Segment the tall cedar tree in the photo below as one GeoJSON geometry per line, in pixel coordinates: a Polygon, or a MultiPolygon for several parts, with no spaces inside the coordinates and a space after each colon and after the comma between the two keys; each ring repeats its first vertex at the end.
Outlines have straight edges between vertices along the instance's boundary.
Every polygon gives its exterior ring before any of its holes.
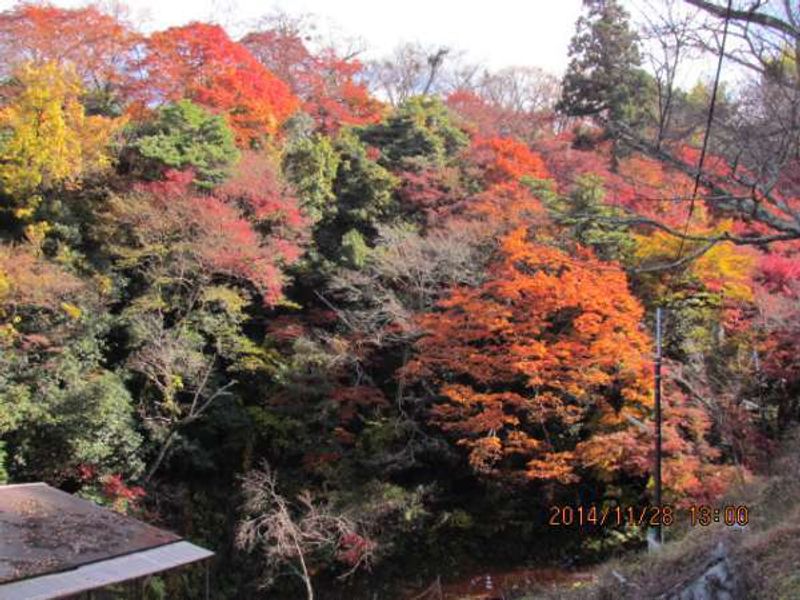
{"type": "Polygon", "coordinates": [[[585,0],[584,4],[588,9],[588,13],[577,21],[576,32],[571,41],[569,49],[570,62],[563,80],[562,96],[556,108],[571,116],[592,116],[606,112],[611,121],[630,120],[632,110],[636,105],[641,86],[639,66],[641,62],[636,33],[629,27],[628,14],[616,0],[585,0]]]}

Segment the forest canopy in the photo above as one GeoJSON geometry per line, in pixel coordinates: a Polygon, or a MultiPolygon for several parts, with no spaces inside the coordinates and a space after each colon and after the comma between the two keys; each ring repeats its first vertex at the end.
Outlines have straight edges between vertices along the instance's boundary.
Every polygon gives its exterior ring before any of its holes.
{"type": "MultiPolygon", "coordinates": [[[[640,506],[654,504],[654,314],[663,309],[663,499],[671,507],[718,501],[733,485],[761,472],[780,436],[800,418],[800,98],[800,11],[786,2],[667,1],[644,23],[634,20],[621,0],[584,0],[563,79],[532,66],[498,69],[470,64],[454,49],[408,44],[377,61],[341,41],[319,43],[307,18],[274,13],[235,36],[218,24],[197,22],[145,34],[121,10],[21,2],[0,14],[0,425],[0,483],[42,481],[181,533],[217,551],[213,598],[335,598],[401,598],[407,571],[434,578],[433,565],[459,566],[474,561],[557,561],[568,555],[591,561],[645,544],[646,528],[552,531],[543,516],[550,505],[640,506]],[[699,55],[744,72],[737,85],[706,78],[681,87],[677,69],[699,55]]],[[[154,598],[198,598],[191,578],[164,578],[148,592],[154,598]]]]}

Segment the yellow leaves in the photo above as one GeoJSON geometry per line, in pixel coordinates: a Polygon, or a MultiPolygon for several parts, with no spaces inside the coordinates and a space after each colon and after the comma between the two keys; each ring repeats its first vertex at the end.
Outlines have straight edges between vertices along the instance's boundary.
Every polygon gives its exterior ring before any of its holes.
{"type": "Polygon", "coordinates": [[[32,247],[39,250],[48,232],[51,231],[52,227],[48,222],[44,221],[33,223],[27,225],[24,230],[26,239],[31,243],[32,247]]]}
{"type": "Polygon", "coordinates": [[[653,259],[671,255],[675,257],[680,246],[680,240],[662,231],[657,231],[649,235],[634,234],[636,245],[635,257],[641,264],[646,264],[653,259]]]}
{"type": "Polygon", "coordinates": [[[7,296],[10,291],[11,287],[11,283],[7,274],[0,268],[0,301],[2,301],[5,296],[7,296]]]}
{"type": "Polygon", "coordinates": [[[756,262],[755,258],[751,252],[738,248],[730,243],[723,243],[716,246],[698,260],[694,267],[695,273],[713,288],[719,288],[730,299],[748,301],[753,300],[752,275],[756,262]]]}
{"type": "Polygon", "coordinates": [[[17,218],[29,218],[38,200],[34,191],[62,184],[73,184],[86,174],[104,169],[110,164],[110,158],[105,149],[112,134],[122,125],[122,120],[97,116],[86,116],[80,100],[83,90],[79,80],[73,71],[61,70],[55,63],[35,64],[30,63],[21,67],[14,76],[18,92],[8,105],[0,110],[0,130],[6,133],[0,145],[0,187],[6,194],[15,198],[17,218]]]}
{"type": "MultiPolygon", "coordinates": [[[[0,326],[0,348],[11,346],[15,342],[18,337],[18,333],[13,324],[9,323],[0,326]]],[[[0,316],[3,314],[0,312],[0,316]]]]}
{"type": "Polygon", "coordinates": [[[172,388],[177,391],[180,391],[184,389],[184,383],[183,378],[179,375],[173,375],[171,383],[172,388]]]}
{"type": "Polygon", "coordinates": [[[38,206],[40,199],[38,196],[33,196],[28,199],[28,206],[14,210],[13,213],[16,218],[20,220],[26,220],[32,217],[34,213],[36,206],[38,206]]]}
{"type": "Polygon", "coordinates": [[[71,319],[76,320],[80,319],[82,315],[81,309],[73,304],[66,302],[61,303],[61,308],[71,319]]]}
{"type": "MultiPolygon", "coordinates": [[[[712,291],[721,292],[729,300],[748,301],[753,298],[752,275],[756,261],[752,251],[738,247],[729,242],[722,242],[717,244],[704,254],[687,266],[688,272],[698,278],[712,291]]],[[[675,260],[681,247],[680,239],[661,230],[648,235],[634,235],[637,245],[635,255],[641,264],[669,263],[675,260]]],[[[693,232],[698,235],[712,236],[719,235],[730,230],[732,226],[731,221],[723,221],[715,229],[693,232]]],[[[698,250],[705,242],[686,241],[683,246],[682,255],[686,256],[698,250]]]]}
{"type": "Polygon", "coordinates": [[[224,286],[212,286],[205,290],[203,294],[204,303],[219,303],[229,314],[241,314],[244,309],[249,305],[249,301],[237,291],[231,288],[224,286]]]}
{"type": "Polygon", "coordinates": [[[111,277],[101,275],[97,275],[94,277],[94,281],[99,294],[102,296],[109,296],[113,292],[114,288],[114,283],[111,277]]]}

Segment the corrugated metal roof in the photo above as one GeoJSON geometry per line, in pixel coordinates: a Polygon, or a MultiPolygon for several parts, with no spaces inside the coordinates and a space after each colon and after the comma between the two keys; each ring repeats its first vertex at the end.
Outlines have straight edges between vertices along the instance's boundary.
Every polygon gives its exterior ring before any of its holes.
{"type": "Polygon", "coordinates": [[[184,541],[177,535],[115,512],[41,483],[0,486],[0,600],[47,598],[56,598],[144,576],[210,557],[213,553],[184,541]]]}
{"type": "Polygon", "coordinates": [[[0,600],[50,600],[142,577],[213,557],[212,552],[185,541],[181,541],[90,564],[71,570],[32,578],[0,585],[0,600]]]}
{"type": "Polygon", "coordinates": [[[110,510],[41,483],[31,484],[0,486],[0,583],[66,569],[181,540],[179,536],[110,510]]]}

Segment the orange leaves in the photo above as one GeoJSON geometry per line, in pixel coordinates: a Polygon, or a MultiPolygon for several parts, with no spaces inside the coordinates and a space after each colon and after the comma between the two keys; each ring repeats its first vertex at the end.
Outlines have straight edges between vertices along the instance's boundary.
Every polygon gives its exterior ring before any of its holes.
{"type": "MultiPolygon", "coordinates": [[[[476,472],[483,473],[487,473],[491,471],[494,464],[498,462],[502,457],[502,442],[497,436],[489,436],[480,438],[471,444],[471,450],[468,458],[470,465],[476,472]]],[[[459,444],[466,445],[465,440],[462,440],[459,444]]]]}
{"type": "MultiPolygon", "coordinates": [[[[715,501],[737,476],[737,471],[744,475],[745,469],[718,463],[720,451],[706,440],[712,428],[712,417],[708,407],[684,395],[668,378],[665,388],[663,438],[664,463],[663,470],[664,484],[668,493],[682,503],[691,499],[695,501],[715,501]]],[[[647,453],[652,445],[652,435],[640,434],[639,446],[647,453]]],[[[747,436],[749,427],[744,427],[734,435],[747,436]]],[[[720,402],[718,412],[724,410],[724,402],[720,402]]]]}
{"type": "Polygon", "coordinates": [[[381,390],[373,386],[363,385],[341,386],[333,390],[330,397],[339,407],[339,416],[341,421],[345,423],[353,419],[360,408],[370,408],[379,407],[387,405],[387,400],[381,390]]]}
{"type": "Polygon", "coordinates": [[[148,41],[146,55],[140,65],[143,74],[137,94],[145,105],[165,103],[186,97],[224,114],[235,133],[239,144],[245,146],[258,142],[266,135],[276,133],[278,128],[298,107],[298,101],[285,84],[260,64],[245,47],[232,41],[220,26],[198,23],[154,33],[148,41]]]}
{"type": "Polygon", "coordinates": [[[315,119],[320,131],[327,134],[335,133],[343,125],[361,125],[379,122],[383,111],[383,105],[369,95],[366,85],[355,80],[362,68],[358,61],[341,59],[331,48],[315,54],[310,53],[299,33],[280,29],[252,32],[241,41],[264,66],[290,85],[292,90],[303,102],[303,110],[315,119]]]}
{"type": "Polygon", "coordinates": [[[540,179],[549,178],[549,174],[542,159],[538,154],[534,153],[523,143],[511,138],[492,137],[483,139],[479,138],[474,142],[471,151],[471,156],[474,162],[484,169],[484,182],[488,185],[517,181],[523,177],[530,177],[540,179]]]}
{"type": "Polygon", "coordinates": [[[439,307],[441,311],[423,316],[420,322],[427,335],[417,343],[418,354],[405,373],[437,385],[438,400],[431,413],[431,421],[469,450],[469,463],[478,470],[515,478],[571,481],[574,469],[582,464],[583,455],[574,450],[583,439],[600,439],[632,427],[622,412],[643,418],[650,400],[648,369],[649,340],[638,328],[643,311],[628,291],[624,273],[614,266],[601,263],[585,252],[571,258],[560,250],[528,241],[526,228],[518,228],[502,238],[500,259],[492,269],[492,278],[480,288],[457,288],[439,307]],[[512,456],[523,456],[524,464],[512,456]]]}
{"type": "Polygon", "coordinates": [[[103,13],[95,5],[76,9],[64,9],[44,4],[21,3],[12,10],[0,13],[0,51],[6,63],[15,66],[24,62],[57,62],[61,67],[72,66],[87,86],[101,87],[108,83],[119,85],[125,82],[124,65],[131,59],[131,52],[140,37],[128,28],[113,15],[103,13]]]}
{"type": "Polygon", "coordinates": [[[497,137],[493,138],[476,138],[468,152],[469,164],[484,190],[465,203],[465,214],[500,225],[500,230],[505,231],[521,226],[544,225],[550,221],[540,200],[534,197],[530,191],[522,182],[523,178],[545,179],[549,178],[549,174],[540,156],[529,150],[525,144],[513,139],[497,137]]]}
{"type": "MultiPolygon", "coordinates": [[[[709,443],[708,438],[714,424],[709,407],[702,403],[683,394],[671,376],[671,364],[667,363],[664,370],[665,381],[662,399],[662,446],[663,454],[662,473],[666,502],[679,504],[689,502],[714,502],[738,474],[746,474],[745,470],[732,465],[719,463],[720,451],[709,443]]],[[[623,428],[604,436],[595,436],[579,443],[574,450],[582,465],[607,476],[621,469],[634,476],[647,477],[652,471],[654,463],[654,424],[652,420],[640,420],[636,426],[623,428]]],[[[746,436],[753,430],[743,425],[736,435],[746,436]]],[[[718,400],[717,411],[730,410],[718,400]]],[[[623,410],[620,415],[626,420],[636,415],[625,415],[623,410]]]]}
{"type": "Polygon", "coordinates": [[[529,226],[538,224],[544,226],[550,222],[541,202],[531,194],[529,190],[517,182],[493,185],[487,190],[470,199],[465,203],[464,210],[468,216],[481,219],[497,226],[504,231],[518,227],[523,224],[529,226]]]}
{"type": "Polygon", "coordinates": [[[81,282],[54,264],[38,256],[33,248],[0,245],[0,318],[6,316],[3,306],[30,305],[56,310],[62,299],[82,288],[81,282]]]}
{"type": "Polygon", "coordinates": [[[357,82],[355,78],[362,68],[359,62],[340,59],[331,50],[315,56],[314,70],[305,76],[308,92],[305,99],[304,110],[314,117],[322,133],[333,134],[343,125],[365,125],[379,122],[384,112],[382,103],[371,97],[365,84],[357,82]]]}
{"type": "Polygon", "coordinates": [[[272,74],[243,46],[231,40],[220,26],[196,23],[155,33],[141,45],[142,38],[113,16],[92,7],[70,10],[44,5],[23,4],[0,15],[0,49],[9,64],[51,61],[74,67],[86,85],[103,93],[124,91],[135,102],[131,109],[134,114],[145,113],[154,106],[187,98],[225,115],[241,146],[260,142],[264,136],[276,133],[279,127],[300,105],[287,85],[272,74]]]}
{"type": "Polygon", "coordinates": [[[557,481],[563,483],[569,483],[577,481],[578,477],[573,473],[573,465],[575,457],[573,452],[567,451],[543,454],[543,458],[531,459],[526,465],[526,475],[528,479],[535,480],[548,480],[557,481]]]}

